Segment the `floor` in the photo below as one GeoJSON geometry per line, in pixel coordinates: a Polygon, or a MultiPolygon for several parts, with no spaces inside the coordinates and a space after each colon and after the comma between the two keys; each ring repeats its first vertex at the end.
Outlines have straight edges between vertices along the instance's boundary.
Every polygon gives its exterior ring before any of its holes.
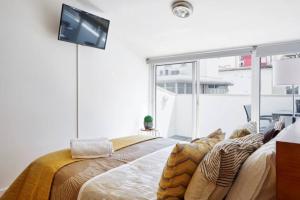
{"type": "Polygon", "coordinates": [[[170,137],[170,138],[178,140],[185,141],[189,142],[193,140],[192,139],[191,137],[180,136],[178,135],[174,135],[170,137]]]}

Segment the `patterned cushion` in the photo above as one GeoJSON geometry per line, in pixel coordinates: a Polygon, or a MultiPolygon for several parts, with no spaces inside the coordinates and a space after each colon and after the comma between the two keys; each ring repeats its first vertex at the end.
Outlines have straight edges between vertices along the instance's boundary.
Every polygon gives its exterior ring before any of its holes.
{"type": "Polygon", "coordinates": [[[220,200],[224,198],[229,190],[231,186],[240,167],[250,154],[262,145],[263,135],[259,134],[252,134],[239,138],[233,139],[229,139],[219,143],[206,155],[199,165],[192,178],[185,194],[185,200],[198,199],[213,199],[220,200]],[[209,185],[209,190],[199,190],[199,188],[205,188],[209,185]]]}
{"type": "Polygon", "coordinates": [[[187,187],[192,176],[198,165],[203,158],[213,147],[217,143],[221,141],[224,137],[224,133],[220,132],[219,134],[214,134],[214,136],[210,136],[213,138],[206,138],[198,139],[195,143],[189,144],[177,144],[174,148],[167,162],[165,167],[159,184],[159,188],[157,194],[157,200],[168,199],[183,199],[187,187]]]}

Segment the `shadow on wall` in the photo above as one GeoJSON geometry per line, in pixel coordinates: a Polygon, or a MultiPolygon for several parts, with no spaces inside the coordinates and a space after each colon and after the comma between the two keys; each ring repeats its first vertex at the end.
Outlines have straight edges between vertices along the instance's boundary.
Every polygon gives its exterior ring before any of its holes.
{"type": "Polygon", "coordinates": [[[78,2],[82,5],[86,7],[86,8],[90,8],[92,10],[100,13],[104,13],[104,11],[98,7],[100,6],[96,4],[90,0],[75,0],[78,2]]]}
{"type": "Polygon", "coordinates": [[[92,13],[95,12],[103,13],[103,10],[100,9],[98,5],[89,0],[76,0],[77,3],[74,4],[74,1],[68,1],[55,0],[57,1],[51,0],[46,1],[34,0],[36,1],[32,1],[32,6],[37,8],[35,9],[40,12],[37,13],[37,14],[42,23],[45,28],[45,32],[49,33],[50,35],[56,39],[58,35],[59,29],[60,18],[62,5],[63,3],[67,4],[71,6],[77,7],[80,9],[85,10],[92,13]]]}
{"type": "Polygon", "coordinates": [[[35,11],[38,18],[39,18],[40,22],[45,29],[45,32],[53,37],[57,38],[59,27],[60,16],[61,10],[61,6],[62,2],[60,0],[52,1],[54,0],[49,1],[45,1],[35,0],[36,1],[31,1],[32,5],[30,6],[35,7],[35,11]]]}

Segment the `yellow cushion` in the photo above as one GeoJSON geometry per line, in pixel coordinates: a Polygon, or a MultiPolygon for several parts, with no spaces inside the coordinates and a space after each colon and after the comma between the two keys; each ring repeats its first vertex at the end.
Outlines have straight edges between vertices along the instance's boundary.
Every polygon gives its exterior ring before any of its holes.
{"type": "Polygon", "coordinates": [[[203,138],[199,139],[193,143],[189,144],[177,144],[174,148],[169,157],[163,172],[159,185],[157,196],[157,200],[169,199],[167,200],[176,199],[183,199],[187,187],[198,165],[206,154],[208,152],[212,149],[214,145],[224,139],[224,134],[221,130],[218,134],[214,134],[211,138],[203,138]]]}

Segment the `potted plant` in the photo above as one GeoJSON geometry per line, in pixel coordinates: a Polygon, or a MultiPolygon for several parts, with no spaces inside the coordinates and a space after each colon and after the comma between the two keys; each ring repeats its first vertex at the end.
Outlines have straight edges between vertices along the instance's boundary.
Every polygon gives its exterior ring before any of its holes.
{"type": "Polygon", "coordinates": [[[144,117],[144,126],[146,130],[153,129],[153,120],[152,116],[148,115],[144,117]]]}

